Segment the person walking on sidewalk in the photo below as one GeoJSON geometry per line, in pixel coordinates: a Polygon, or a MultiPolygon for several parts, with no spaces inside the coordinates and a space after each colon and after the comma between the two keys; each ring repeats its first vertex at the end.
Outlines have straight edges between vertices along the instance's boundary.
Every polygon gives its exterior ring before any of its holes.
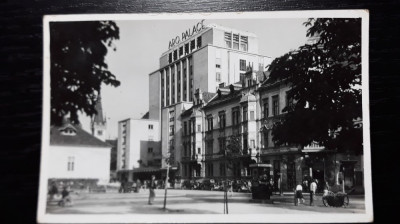
{"type": "Polygon", "coordinates": [[[313,179],[310,185],[310,206],[314,206],[315,194],[317,189],[317,185],[314,179],[313,179]]]}
{"type": "Polygon", "coordinates": [[[154,190],[156,187],[155,177],[153,174],[149,183],[148,189],[149,187],[149,197],[148,204],[151,205],[153,204],[155,196],[155,192],[154,190]]]}
{"type": "Polygon", "coordinates": [[[305,200],[304,200],[302,192],[303,192],[303,188],[301,183],[299,183],[296,187],[296,192],[297,204],[301,203],[300,202],[301,199],[304,204],[305,200]]]}

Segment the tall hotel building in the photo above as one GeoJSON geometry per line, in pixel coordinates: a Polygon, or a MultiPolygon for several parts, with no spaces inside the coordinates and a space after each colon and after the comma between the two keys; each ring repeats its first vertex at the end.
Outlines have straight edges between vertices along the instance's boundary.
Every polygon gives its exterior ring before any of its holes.
{"type": "MultiPolygon", "coordinates": [[[[176,170],[176,175],[181,176],[183,171],[181,165],[181,153],[183,132],[181,121],[181,115],[184,111],[189,109],[195,104],[194,99],[213,97],[219,87],[243,81],[248,66],[264,72],[266,66],[270,64],[272,58],[258,54],[258,40],[255,34],[213,24],[204,25],[202,20],[191,29],[182,34],[182,40],[179,35],[172,44],[170,41],[170,49],[161,55],[159,68],[149,75],[149,119],[160,121],[161,147],[163,155],[171,153],[171,164],[176,170]],[[196,92],[201,93],[202,97],[195,97],[196,92]]],[[[205,132],[204,125],[200,121],[195,127],[197,132],[205,132]]],[[[201,142],[198,142],[199,149],[203,154],[205,149],[201,142]]],[[[162,166],[164,167],[164,160],[162,166]]]]}

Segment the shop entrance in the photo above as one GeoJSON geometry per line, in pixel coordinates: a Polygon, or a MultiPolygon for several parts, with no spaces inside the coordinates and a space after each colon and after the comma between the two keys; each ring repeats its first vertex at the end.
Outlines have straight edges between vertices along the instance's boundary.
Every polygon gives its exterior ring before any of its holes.
{"type": "Polygon", "coordinates": [[[294,189],[294,188],[296,185],[296,174],[295,163],[293,162],[289,162],[287,165],[287,189],[290,190],[294,189]]]}

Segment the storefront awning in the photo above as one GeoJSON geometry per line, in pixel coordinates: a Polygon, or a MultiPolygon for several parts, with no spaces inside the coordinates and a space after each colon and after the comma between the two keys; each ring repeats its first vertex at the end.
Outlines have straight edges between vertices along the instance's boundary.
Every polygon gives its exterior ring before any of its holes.
{"type": "Polygon", "coordinates": [[[136,168],[131,171],[134,173],[140,173],[147,172],[145,173],[154,172],[160,172],[160,168],[146,167],[142,167],[144,168],[136,168]]]}
{"type": "Polygon", "coordinates": [[[249,167],[272,167],[272,164],[265,164],[258,163],[254,164],[249,164],[249,167]]]}

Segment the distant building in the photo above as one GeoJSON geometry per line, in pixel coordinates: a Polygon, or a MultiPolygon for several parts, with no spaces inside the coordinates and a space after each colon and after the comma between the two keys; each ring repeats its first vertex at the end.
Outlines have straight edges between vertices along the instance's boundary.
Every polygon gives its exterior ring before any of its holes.
{"type": "Polygon", "coordinates": [[[106,141],[106,137],[107,131],[106,133],[107,128],[107,124],[106,119],[103,115],[103,111],[101,97],[99,94],[98,99],[95,108],[96,108],[97,114],[93,116],[92,120],[91,121],[91,127],[92,135],[99,139],[103,141],[106,141]]]}
{"type": "Polygon", "coordinates": [[[162,156],[161,155],[159,122],[148,119],[133,119],[129,118],[118,122],[118,136],[117,159],[117,171],[121,177],[122,174],[127,180],[137,179],[134,175],[135,172],[140,173],[147,172],[147,173],[151,172],[156,173],[159,177],[162,156]]]}
{"type": "Polygon", "coordinates": [[[117,152],[118,140],[116,139],[112,140],[106,140],[106,144],[107,143],[111,146],[110,159],[110,171],[111,179],[115,180],[117,176],[116,177],[117,163],[117,152]]]}
{"type": "Polygon", "coordinates": [[[84,182],[91,181],[101,183],[108,183],[110,176],[110,154],[111,146],[88,133],[78,126],[67,123],[60,127],[52,126],[50,130],[49,168],[48,169],[50,179],[62,180],[76,182],[84,182]]]}

